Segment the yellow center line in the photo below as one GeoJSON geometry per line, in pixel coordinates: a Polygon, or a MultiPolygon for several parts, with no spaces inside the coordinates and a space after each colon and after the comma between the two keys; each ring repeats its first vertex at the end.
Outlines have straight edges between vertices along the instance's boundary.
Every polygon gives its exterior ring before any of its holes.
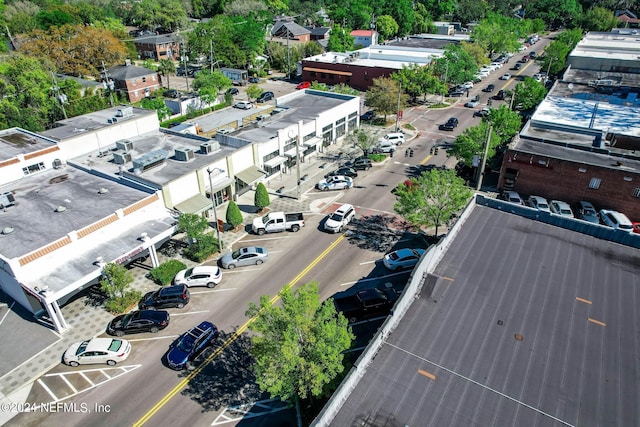
{"type": "Polygon", "coordinates": [[[431,379],[432,380],[436,380],[436,376],[435,375],[421,369],[420,370],[419,368],[418,373],[427,377],[431,379]]]}
{"type": "Polygon", "coordinates": [[[456,279],[448,277],[447,276],[443,276],[442,279],[448,281],[453,281],[456,279]]]}
{"type": "Polygon", "coordinates": [[[588,320],[589,321],[598,325],[601,326],[605,327],[607,325],[603,322],[589,317],[588,320]]]}
{"type": "Polygon", "coordinates": [[[592,301],[578,297],[576,297],[576,301],[591,305],[592,303],[592,301]]]}
{"type": "MultiPolygon", "coordinates": [[[[154,415],[170,400],[178,393],[216,357],[238,338],[256,319],[257,315],[250,319],[241,326],[212,354],[208,357],[193,371],[173,388],[133,425],[135,427],[141,426],[147,422],[154,415]]],[[[291,281],[280,290],[291,289],[298,282],[333,249],[343,240],[347,237],[342,234],[291,281]]],[[[280,292],[270,299],[272,305],[280,299],[280,292]]]]}

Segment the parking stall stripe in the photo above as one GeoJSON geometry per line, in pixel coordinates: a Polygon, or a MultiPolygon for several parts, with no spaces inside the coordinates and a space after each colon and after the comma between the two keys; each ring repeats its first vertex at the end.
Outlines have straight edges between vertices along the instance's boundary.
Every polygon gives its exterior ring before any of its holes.
{"type": "Polygon", "coordinates": [[[37,381],[45,390],[53,399],[53,400],[57,402],[59,400],[57,396],[51,391],[41,379],[38,379],[37,381]]]}
{"type": "Polygon", "coordinates": [[[592,305],[592,301],[578,297],[576,297],[576,301],[591,305],[592,305]]]}
{"type": "Polygon", "coordinates": [[[597,324],[597,325],[605,327],[607,325],[603,322],[589,317],[588,320],[590,322],[597,324]]]}
{"type": "Polygon", "coordinates": [[[80,376],[82,376],[91,386],[95,386],[95,384],[88,378],[84,372],[79,372],[80,376]]]}
{"type": "Polygon", "coordinates": [[[74,394],[77,394],[78,391],[77,390],[71,383],[67,378],[67,375],[61,375],[60,377],[72,390],[74,394]]]}
{"type": "Polygon", "coordinates": [[[436,376],[435,375],[421,369],[418,369],[418,373],[427,377],[431,379],[431,380],[435,380],[436,378],[436,376]]]}

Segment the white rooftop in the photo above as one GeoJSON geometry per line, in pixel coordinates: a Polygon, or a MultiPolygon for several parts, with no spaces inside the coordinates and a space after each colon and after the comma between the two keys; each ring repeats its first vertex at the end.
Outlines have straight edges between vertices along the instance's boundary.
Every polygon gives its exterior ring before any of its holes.
{"type": "Polygon", "coordinates": [[[346,63],[358,66],[400,69],[411,64],[427,65],[435,58],[440,58],[443,54],[443,50],[438,49],[412,48],[403,46],[373,45],[350,53],[334,52],[329,52],[313,56],[305,59],[305,61],[313,62],[313,61],[325,63],[346,63]]]}

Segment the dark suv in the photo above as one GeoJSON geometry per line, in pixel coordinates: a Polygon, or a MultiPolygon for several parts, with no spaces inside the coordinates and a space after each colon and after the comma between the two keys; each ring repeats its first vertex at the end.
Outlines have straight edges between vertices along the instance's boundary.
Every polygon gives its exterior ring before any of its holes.
{"type": "Polygon", "coordinates": [[[372,163],[370,159],[365,157],[361,157],[353,160],[348,161],[342,166],[358,170],[367,170],[371,168],[372,167],[372,163]]]}
{"type": "Polygon", "coordinates": [[[271,100],[274,98],[274,93],[270,91],[266,91],[268,92],[263,92],[256,100],[256,102],[261,103],[271,100]]]}
{"type": "Polygon", "coordinates": [[[204,321],[197,326],[187,331],[169,351],[166,356],[169,367],[176,370],[182,370],[200,354],[207,346],[212,344],[219,334],[217,327],[210,322],[204,321]]]}
{"type": "Polygon", "coordinates": [[[353,168],[352,167],[342,166],[336,170],[325,175],[325,179],[326,178],[333,176],[347,176],[352,178],[356,178],[358,175],[357,171],[353,168]]]}
{"type": "Polygon", "coordinates": [[[161,308],[166,308],[173,307],[182,308],[189,303],[190,297],[189,291],[186,285],[177,285],[173,286],[168,286],[156,291],[145,294],[141,301],[139,303],[139,310],[153,310],[161,308]]]}
{"type": "Polygon", "coordinates": [[[459,122],[457,118],[455,117],[450,117],[446,123],[439,125],[439,130],[443,130],[452,131],[457,127],[459,122]]]}

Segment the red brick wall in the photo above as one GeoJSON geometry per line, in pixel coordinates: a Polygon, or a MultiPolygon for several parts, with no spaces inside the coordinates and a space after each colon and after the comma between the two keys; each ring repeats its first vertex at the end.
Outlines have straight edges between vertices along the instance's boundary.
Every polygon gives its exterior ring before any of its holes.
{"type": "Polygon", "coordinates": [[[128,100],[131,102],[136,102],[146,97],[145,92],[145,88],[148,88],[150,93],[154,91],[159,89],[160,85],[160,80],[158,75],[155,75],[155,80],[152,79],[152,75],[147,75],[149,76],[145,76],[145,82],[142,81],[142,77],[135,78],[135,85],[133,80],[126,80],[126,88],[119,88],[125,90],[127,94],[128,100]],[[135,91],[137,91],[137,96],[135,92],[135,91]]]}
{"type": "Polygon", "coordinates": [[[387,77],[398,70],[378,67],[365,67],[352,64],[336,63],[337,64],[302,60],[302,80],[311,82],[316,81],[330,85],[334,85],[340,83],[344,83],[356,89],[364,91],[368,89],[373,83],[374,78],[382,77],[387,77]],[[307,68],[325,69],[329,71],[349,72],[353,75],[348,76],[326,73],[323,77],[321,72],[315,72],[314,76],[312,72],[303,70],[307,68]]]}
{"type": "MultiPolygon", "coordinates": [[[[572,205],[581,200],[591,201],[598,210],[604,208],[613,209],[624,213],[633,221],[640,221],[640,198],[633,197],[634,190],[640,186],[640,174],[619,168],[607,168],[558,159],[550,159],[545,156],[539,156],[508,150],[505,155],[501,170],[498,186],[501,190],[504,184],[504,175],[506,168],[517,169],[519,173],[513,189],[518,192],[524,199],[530,195],[539,195],[550,200],[555,199],[565,201],[572,205]],[[596,189],[588,188],[592,178],[601,178],[600,187],[596,189]]],[[[616,160],[612,158],[611,163],[615,164],[616,160]]]]}

